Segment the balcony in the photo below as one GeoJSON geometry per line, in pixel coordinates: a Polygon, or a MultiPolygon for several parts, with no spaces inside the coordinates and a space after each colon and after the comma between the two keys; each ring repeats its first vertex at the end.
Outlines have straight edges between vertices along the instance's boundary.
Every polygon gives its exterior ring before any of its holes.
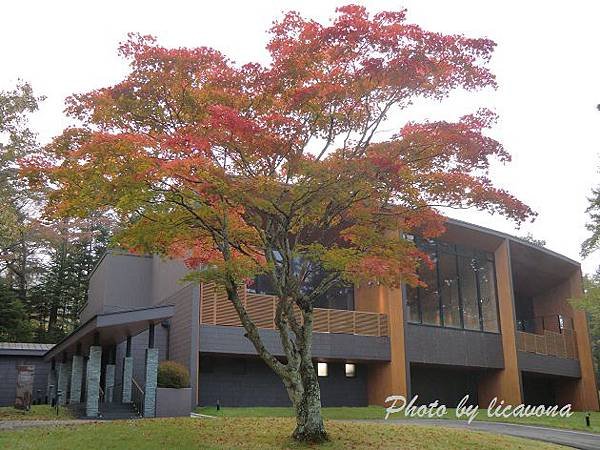
{"type": "Polygon", "coordinates": [[[517,350],[524,352],[570,359],[578,359],[576,339],[572,318],[559,314],[555,314],[517,321],[517,350]]]}
{"type": "MultiPolygon", "coordinates": [[[[313,332],[320,333],[343,334],[374,337],[388,337],[388,318],[386,314],[363,311],[353,311],[332,309],[314,308],[313,332]]],[[[232,303],[228,300],[224,290],[216,287],[214,283],[202,284],[200,321],[201,325],[241,327],[241,323],[232,303]]],[[[274,322],[277,300],[276,296],[250,293],[243,287],[240,293],[247,312],[258,328],[268,330],[277,330],[274,322]]],[[[295,307],[296,317],[301,322],[301,312],[295,307]]]]}

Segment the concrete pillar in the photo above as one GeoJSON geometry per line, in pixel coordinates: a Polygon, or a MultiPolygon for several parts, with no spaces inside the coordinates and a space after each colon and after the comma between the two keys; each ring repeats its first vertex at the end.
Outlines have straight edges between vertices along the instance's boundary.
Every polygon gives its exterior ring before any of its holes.
{"type": "Polygon", "coordinates": [[[132,387],[133,365],[133,357],[129,356],[123,357],[123,366],[122,399],[122,403],[132,403],[132,387]]]}
{"type": "Polygon", "coordinates": [[[99,410],[99,396],[102,347],[100,346],[91,346],[89,350],[89,357],[87,365],[86,378],[86,389],[87,393],[86,400],[86,416],[91,417],[97,417],[99,410]]]}
{"type": "Polygon", "coordinates": [[[74,355],[72,360],[71,371],[71,383],[69,399],[69,404],[76,404],[81,402],[81,392],[83,372],[83,356],[79,355],[74,355]]]}
{"type": "Polygon", "coordinates": [[[63,362],[58,364],[57,363],[58,377],[58,389],[61,395],[59,396],[58,401],[59,405],[65,405],[67,401],[68,395],[68,387],[70,379],[70,364],[67,362],[63,362]]]}
{"type": "Polygon", "coordinates": [[[105,384],[104,388],[105,396],[105,401],[109,403],[113,403],[113,397],[115,381],[115,364],[107,364],[105,368],[105,384]]]}
{"type": "Polygon", "coordinates": [[[158,356],[159,356],[157,348],[149,348],[146,350],[145,379],[145,385],[144,392],[145,390],[144,407],[144,417],[155,417],[155,406],[157,382],[158,356]]]}

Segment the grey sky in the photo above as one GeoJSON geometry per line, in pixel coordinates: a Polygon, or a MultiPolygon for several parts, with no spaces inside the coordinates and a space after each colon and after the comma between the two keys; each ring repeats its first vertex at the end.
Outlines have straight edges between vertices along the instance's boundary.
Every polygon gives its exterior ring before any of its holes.
{"type": "MultiPolygon", "coordinates": [[[[478,1],[408,0],[402,1],[360,1],[371,10],[407,8],[409,20],[431,30],[489,37],[499,43],[491,64],[501,88],[472,94],[456,93],[442,104],[423,102],[400,114],[395,114],[386,125],[386,132],[398,129],[405,120],[456,118],[483,106],[491,108],[501,115],[500,123],[489,133],[501,141],[513,156],[513,162],[505,167],[493,167],[493,178],[499,185],[507,188],[539,213],[537,220],[516,231],[512,224],[499,217],[476,212],[448,212],[451,216],[518,235],[530,232],[537,238],[546,240],[549,248],[578,260],[579,245],[586,236],[584,210],[592,187],[600,183],[598,172],[600,132],[600,113],[595,109],[600,100],[600,40],[598,32],[600,2],[591,0],[559,1],[478,1]]],[[[266,30],[282,10],[295,9],[322,22],[332,16],[335,6],[350,3],[330,0],[308,1],[122,1],[105,0],[96,2],[11,0],[2,2],[0,34],[0,89],[11,88],[19,77],[31,82],[36,92],[48,97],[32,122],[44,143],[70,123],[62,114],[64,98],[72,93],[86,91],[117,82],[127,73],[127,65],[117,56],[116,47],[129,31],[154,34],[166,46],[212,46],[239,62],[265,59],[266,30]]],[[[583,262],[584,271],[593,272],[600,262],[600,255],[594,255],[583,262]]]]}

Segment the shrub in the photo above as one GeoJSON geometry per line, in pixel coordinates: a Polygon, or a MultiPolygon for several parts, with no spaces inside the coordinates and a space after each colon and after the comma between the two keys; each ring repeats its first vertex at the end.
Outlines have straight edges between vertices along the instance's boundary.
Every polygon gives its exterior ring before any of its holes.
{"type": "Polygon", "coordinates": [[[158,387],[167,388],[186,388],[190,386],[189,379],[189,372],[186,367],[174,361],[164,361],[159,364],[157,380],[158,387]]]}

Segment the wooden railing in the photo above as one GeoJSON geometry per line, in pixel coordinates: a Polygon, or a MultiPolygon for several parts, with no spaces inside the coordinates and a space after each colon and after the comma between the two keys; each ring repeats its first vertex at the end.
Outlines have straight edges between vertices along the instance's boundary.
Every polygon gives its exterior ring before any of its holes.
{"type": "MultiPolygon", "coordinates": [[[[332,309],[314,308],[314,314],[313,331],[320,333],[337,333],[370,336],[388,336],[388,319],[386,314],[362,311],[352,311],[332,309]]],[[[227,298],[225,291],[211,283],[202,285],[201,306],[201,323],[207,325],[235,326],[240,327],[241,323],[236,311],[231,303],[227,298]]],[[[243,303],[250,317],[259,328],[268,329],[276,329],[274,323],[277,300],[276,296],[249,293],[246,289],[241,289],[240,294],[243,303]]],[[[301,315],[299,310],[295,308],[296,318],[301,322],[301,315]]]]}
{"type": "Polygon", "coordinates": [[[577,346],[575,336],[575,332],[571,330],[564,330],[560,333],[544,330],[542,334],[537,334],[522,332],[517,332],[517,350],[526,352],[571,359],[578,359],[577,346]]]}

